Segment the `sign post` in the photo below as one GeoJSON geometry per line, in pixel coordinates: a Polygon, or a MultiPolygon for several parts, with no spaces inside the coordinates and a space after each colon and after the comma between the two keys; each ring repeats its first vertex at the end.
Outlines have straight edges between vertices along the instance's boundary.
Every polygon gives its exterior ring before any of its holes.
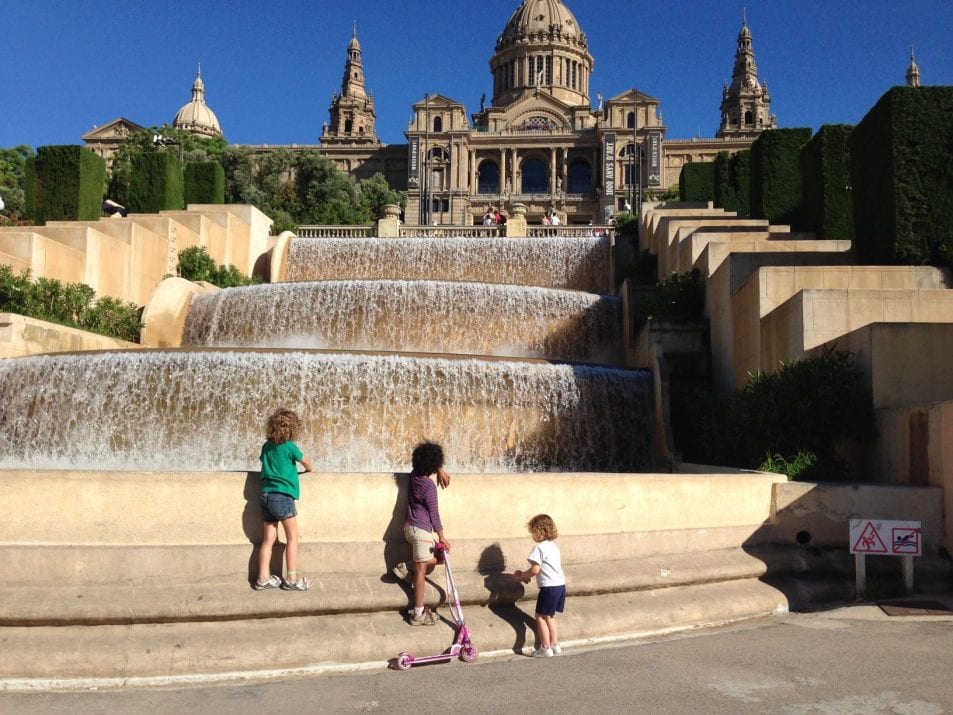
{"type": "Polygon", "coordinates": [[[855,581],[858,598],[863,597],[866,591],[866,564],[865,559],[867,555],[898,556],[903,557],[903,568],[905,591],[909,596],[914,591],[914,580],[913,557],[922,555],[921,521],[904,521],[861,519],[850,519],[850,553],[855,555],[855,581]]]}

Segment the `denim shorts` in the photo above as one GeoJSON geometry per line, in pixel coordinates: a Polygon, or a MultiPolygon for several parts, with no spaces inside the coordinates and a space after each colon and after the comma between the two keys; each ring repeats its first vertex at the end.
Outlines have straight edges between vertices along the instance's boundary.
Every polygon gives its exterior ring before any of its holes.
{"type": "Polygon", "coordinates": [[[535,610],[536,614],[547,616],[553,616],[558,612],[564,612],[566,593],[566,588],[564,584],[559,586],[548,586],[540,587],[535,610]]]}
{"type": "Polygon", "coordinates": [[[263,492],[260,497],[260,503],[263,514],[263,518],[266,523],[274,523],[297,516],[294,498],[289,495],[278,492],[263,492]]]}

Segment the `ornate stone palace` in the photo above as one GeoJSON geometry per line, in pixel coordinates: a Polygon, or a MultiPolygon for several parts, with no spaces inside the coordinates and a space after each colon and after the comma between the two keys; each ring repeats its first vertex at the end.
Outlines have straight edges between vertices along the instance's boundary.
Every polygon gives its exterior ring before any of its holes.
{"type": "MultiPolygon", "coordinates": [[[[594,106],[590,92],[590,77],[594,63],[586,35],[562,0],[523,0],[498,36],[490,64],[493,81],[492,99],[471,114],[460,101],[434,93],[415,102],[403,145],[387,145],[378,140],[373,96],[366,89],[361,47],[355,31],[349,43],[341,89],[331,97],[330,121],[324,125],[319,145],[293,145],[280,148],[320,151],[357,180],[381,172],[393,188],[408,192],[405,220],[407,224],[477,224],[490,206],[505,209],[515,201],[526,205],[529,222],[555,211],[565,223],[604,222],[610,215],[639,201],[648,192],[661,191],[676,183],[685,162],[711,161],[718,152],[745,150],[763,129],[777,127],[766,84],[758,80],[751,33],[745,21],[739,33],[731,84],[724,87],[719,130],[714,138],[667,139],[659,100],[633,88],[606,99],[597,93],[594,106]]],[[[192,100],[177,113],[173,126],[207,135],[222,135],[216,116],[206,104],[200,71],[192,88],[192,100]]],[[[121,117],[82,136],[87,145],[107,158],[124,135],[141,127],[121,117]]],[[[273,151],[277,145],[251,145],[253,151],[273,151]]]]}

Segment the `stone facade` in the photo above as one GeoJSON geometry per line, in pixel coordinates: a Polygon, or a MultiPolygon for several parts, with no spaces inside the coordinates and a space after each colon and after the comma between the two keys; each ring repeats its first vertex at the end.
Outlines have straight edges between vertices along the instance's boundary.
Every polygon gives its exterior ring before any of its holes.
{"type": "MultiPolygon", "coordinates": [[[[404,134],[408,143],[388,145],[379,140],[373,94],[367,89],[361,47],[355,30],[348,44],[341,89],[333,93],[319,145],[248,145],[257,154],[281,149],[321,152],[357,181],[382,173],[393,188],[408,193],[403,219],[406,225],[476,225],[487,210],[496,206],[509,215],[512,204],[524,204],[527,223],[538,224],[544,215],[558,214],[562,224],[607,223],[612,215],[676,184],[685,163],[711,161],[720,152],[745,150],[763,129],[777,126],[765,85],[758,80],[750,29],[744,21],[739,35],[732,84],[723,92],[721,128],[714,138],[667,139],[659,100],[632,87],[607,98],[590,95],[590,76],[595,62],[585,33],[563,0],[523,0],[500,32],[490,60],[493,88],[489,103],[484,95],[476,112],[450,97],[429,93],[412,104],[412,116],[404,134]]],[[[193,86],[193,99],[176,114],[175,126],[206,135],[222,135],[215,116],[205,103],[200,71],[193,86]]],[[[121,137],[106,137],[100,132],[83,136],[100,153],[115,149],[121,137]]]]}

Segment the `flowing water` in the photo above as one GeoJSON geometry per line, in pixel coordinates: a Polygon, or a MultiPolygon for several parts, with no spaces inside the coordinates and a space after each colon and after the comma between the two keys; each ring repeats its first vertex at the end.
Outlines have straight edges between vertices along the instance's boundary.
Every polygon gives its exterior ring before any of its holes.
{"type": "Polygon", "coordinates": [[[442,442],[448,451],[448,467],[458,471],[644,471],[652,468],[652,388],[649,373],[612,367],[619,354],[621,311],[618,299],[599,295],[608,279],[608,245],[605,239],[292,239],[287,273],[294,282],[234,289],[196,296],[189,312],[183,348],[46,355],[0,361],[0,468],[155,470],[255,470],[266,417],[279,406],[296,410],[305,422],[298,442],[320,471],[404,471],[413,445],[426,438],[442,442]]]}

